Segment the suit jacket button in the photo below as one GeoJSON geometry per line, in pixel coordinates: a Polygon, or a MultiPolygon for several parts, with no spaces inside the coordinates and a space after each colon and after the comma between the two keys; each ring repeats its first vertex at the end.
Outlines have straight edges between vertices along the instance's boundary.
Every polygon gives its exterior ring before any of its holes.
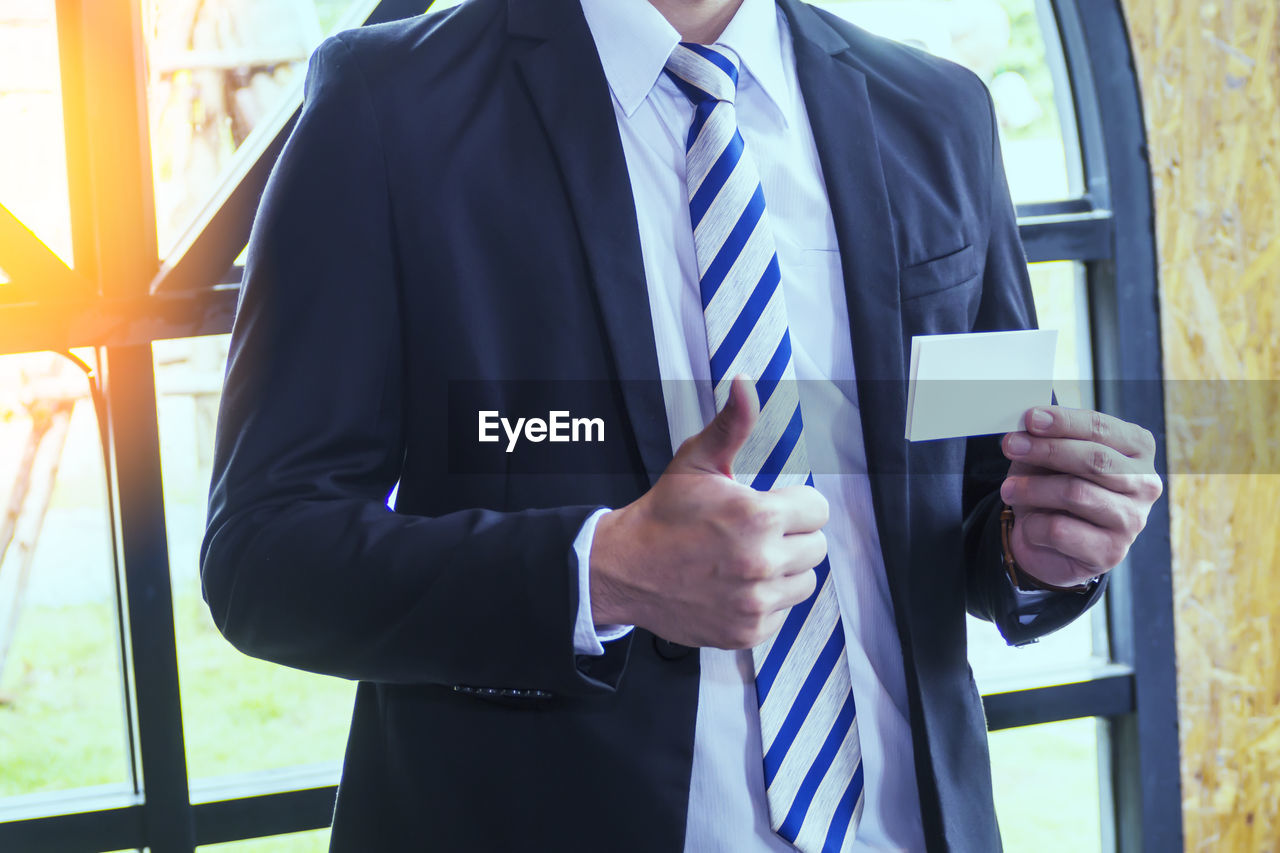
{"type": "Polygon", "coordinates": [[[653,640],[653,646],[658,656],[668,661],[677,661],[683,659],[693,652],[693,648],[674,643],[654,635],[653,640]]]}

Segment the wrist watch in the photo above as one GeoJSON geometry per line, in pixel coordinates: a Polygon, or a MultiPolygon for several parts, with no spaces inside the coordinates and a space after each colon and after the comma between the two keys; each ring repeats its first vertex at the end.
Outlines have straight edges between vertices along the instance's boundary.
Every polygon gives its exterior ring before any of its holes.
{"type": "Polygon", "coordinates": [[[1036,591],[1044,591],[1086,593],[1091,592],[1100,581],[1097,577],[1073,586],[1057,586],[1046,583],[1025,572],[1017,563],[1013,555],[1011,545],[1011,537],[1015,516],[1011,507],[1004,505],[1000,517],[1002,550],[1004,566],[1011,582],[1015,588],[1025,592],[1036,591]]]}

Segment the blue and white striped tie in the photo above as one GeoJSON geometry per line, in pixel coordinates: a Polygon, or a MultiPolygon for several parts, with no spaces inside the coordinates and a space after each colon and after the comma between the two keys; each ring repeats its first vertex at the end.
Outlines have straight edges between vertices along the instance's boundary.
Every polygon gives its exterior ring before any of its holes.
{"type": "MultiPolygon", "coordinates": [[[[695,107],[687,142],[687,187],[717,411],[725,405],[733,377],[743,373],[755,377],[761,417],[734,464],[734,478],[759,490],[813,483],[803,430],[779,266],[757,171],[744,149],[734,107],[739,65],[737,54],[722,45],[679,44],[666,64],[666,71],[695,107]]],[[[829,853],[850,849],[864,802],[861,754],[843,630],[827,559],[817,567],[818,586],[812,598],[792,608],[777,636],[753,649],[769,810],[772,828],[805,853],[829,853]]]]}

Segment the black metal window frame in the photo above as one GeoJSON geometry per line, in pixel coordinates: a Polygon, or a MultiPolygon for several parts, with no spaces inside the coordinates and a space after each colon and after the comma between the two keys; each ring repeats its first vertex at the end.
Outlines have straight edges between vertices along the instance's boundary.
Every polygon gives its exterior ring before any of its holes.
{"type": "MultiPolygon", "coordinates": [[[[196,846],[322,828],[330,823],[336,788],[332,776],[304,769],[255,774],[216,787],[188,783],[162,489],[152,341],[229,332],[242,270],[234,264],[247,240],[258,197],[297,115],[300,93],[245,140],[235,173],[226,180],[170,258],[158,265],[140,10],[136,0],[56,0],[75,268],[67,268],[0,206],[0,233],[10,277],[0,309],[0,354],[94,346],[100,352],[109,439],[106,450],[117,547],[121,654],[132,769],[132,794],[72,792],[28,798],[20,812],[0,800],[0,849],[48,853],[149,848],[154,853],[190,853],[196,846]]],[[[1141,100],[1121,0],[1039,0],[1057,23],[1057,38],[1045,38],[1051,52],[1061,47],[1062,95],[1069,91],[1073,128],[1081,161],[1083,193],[1077,198],[1018,206],[1020,229],[1029,262],[1079,261],[1085,270],[1098,408],[1149,427],[1163,448],[1164,425],[1153,212],[1141,100]]],[[[990,730],[1089,717],[1104,719],[1109,735],[1100,756],[1104,848],[1126,852],[1181,850],[1182,834],[1168,509],[1162,501],[1111,586],[1106,603],[1109,660],[1070,672],[1044,673],[1038,684],[983,696],[990,730]]],[[[423,0],[369,0],[350,25],[406,17],[423,11],[423,0]]],[[[1156,466],[1166,472],[1162,448],[1156,466]]]]}

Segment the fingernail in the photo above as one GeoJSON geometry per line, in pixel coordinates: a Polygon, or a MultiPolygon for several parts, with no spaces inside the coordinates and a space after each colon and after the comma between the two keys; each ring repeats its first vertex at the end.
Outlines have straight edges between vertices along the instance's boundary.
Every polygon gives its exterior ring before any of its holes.
{"type": "Polygon", "coordinates": [[[1031,424],[1033,428],[1040,430],[1048,429],[1052,425],[1053,421],[1052,415],[1047,411],[1043,409],[1036,409],[1032,411],[1031,420],[1031,424]]]}
{"type": "Polygon", "coordinates": [[[1019,433],[1014,433],[1010,437],[1007,443],[1008,451],[1013,455],[1023,455],[1030,451],[1032,445],[1030,440],[1025,434],[1019,433]]]}
{"type": "Polygon", "coordinates": [[[1000,488],[1000,494],[1003,500],[1007,503],[1012,499],[1014,488],[1012,481],[1010,479],[1006,479],[1002,484],[1000,488]]]}

